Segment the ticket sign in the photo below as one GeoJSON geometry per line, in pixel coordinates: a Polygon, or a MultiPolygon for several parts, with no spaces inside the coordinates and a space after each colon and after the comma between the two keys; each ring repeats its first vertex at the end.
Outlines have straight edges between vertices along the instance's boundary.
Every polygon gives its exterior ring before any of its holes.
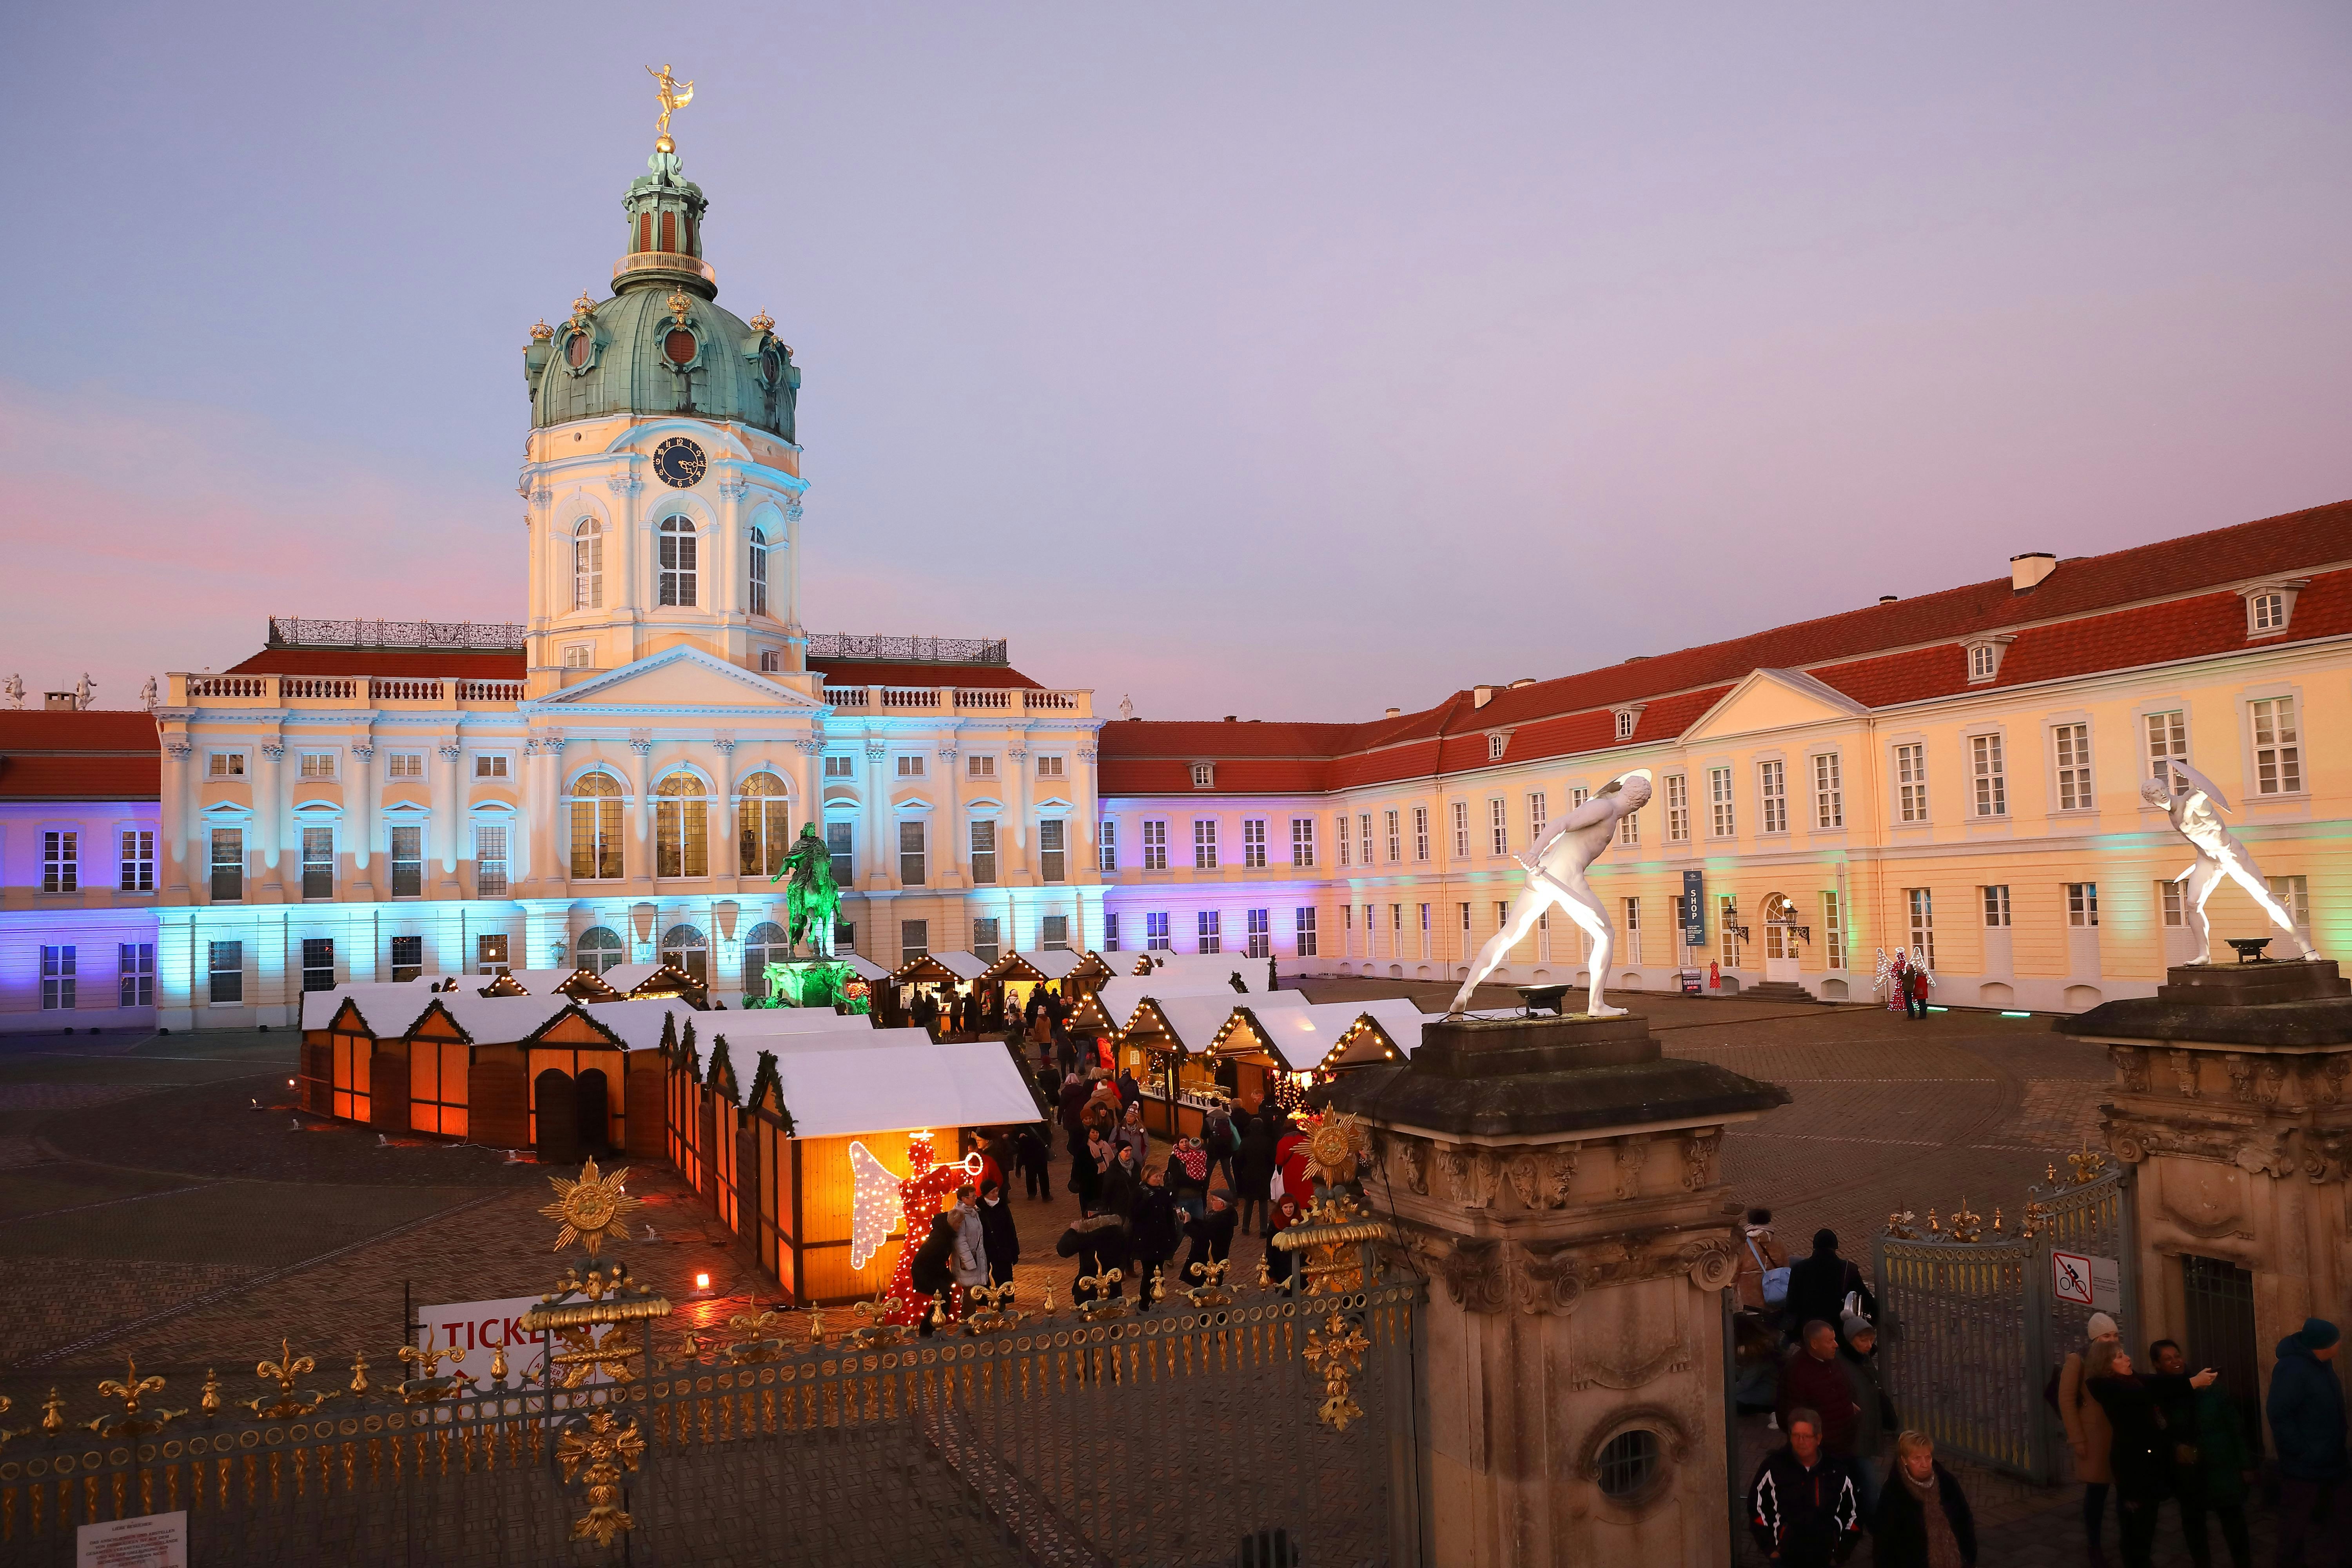
{"type": "Polygon", "coordinates": [[[2113,1311],[2120,1308],[2120,1270],[2117,1259],[2053,1250],[2052,1257],[2053,1295],[2057,1300],[2095,1310],[2113,1311]]]}
{"type": "MultiPolygon", "coordinates": [[[[415,1317],[420,1349],[464,1352],[464,1359],[454,1367],[487,1384],[496,1350],[506,1349],[509,1386],[538,1379],[548,1340],[544,1331],[535,1336],[522,1330],[520,1319],[531,1309],[541,1304],[538,1296],[419,1308],[415,1317]]],[[[443,1373],[453,1370],[450,1363],[443,1363],[443,1373]]]]}
{"type": "Polygon", "coordinates": [[[187,1568],[187,1513],[184,1510],[82,1525],[77,1531],[76,1568],[187,1568]]]}

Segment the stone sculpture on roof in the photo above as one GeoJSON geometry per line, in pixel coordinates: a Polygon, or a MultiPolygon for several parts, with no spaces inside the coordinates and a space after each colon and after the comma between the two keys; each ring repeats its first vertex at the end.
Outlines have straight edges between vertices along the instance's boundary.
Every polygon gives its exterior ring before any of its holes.
{"type": "Polygon", "coordinates": [[[1545,826],[1526,852],[1514,858],[1528,868],[1525,885],[1511,903],[1496,933],[1483,946],[1449,1009],[1449,1016],[1463,1014],[1476,985],[1504,962],[1514,946],[1535,930],[1539,917],[1550,907],[1558,906],[1592,939],[1588,1016],[1622,1017],[1627,1010],[1607,1005],[1601,998],[1606,973],[1613,953],[1613,930],[1604,904],[1586,882],[1584,873],[1614,839],[1620,819],[1648,803],[1653,792],[1650,770],[1634,769],[1612,780],[1589,799],[1545,826]]]}
{"type": "Polygon", "coordinates": [[[2181,758],[2165,758],[2157,763],[2162,775],[2149,778],[2142,785],[2143,799],[2166,810],[2172,827],[2196,849],[2196,859],[2170,881],[2186,885],[2185,910],[2200,947],[2190,964],[2205,964],[2211,961],[2211,935],[2205,905],[2224,879],[2235,880],[2306,959],[2317,959],[2320,954],[2297,931],[2291,914],[2269,888],[2249,851],[2227,828],[2219,813],[2232,809],[2217,786],[2181,758]]]}

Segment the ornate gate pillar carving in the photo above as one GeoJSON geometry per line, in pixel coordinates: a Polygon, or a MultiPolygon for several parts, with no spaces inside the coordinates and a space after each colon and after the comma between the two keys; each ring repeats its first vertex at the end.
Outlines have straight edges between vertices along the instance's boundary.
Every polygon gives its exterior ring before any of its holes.
{"type": "Polygon", "coordinates": [[[1507,1568],[1533,1565],[1727,1564],[1729,1561],[1721,1292],[1733,1278],[1736,1206],[1715,1177],[1721,1130],[1786,1101],[1787,1092],[1715,1066],[1664,1058],[1642,1018],[1537,1017],[1432,1022],[1409,1063],[1358,1069],[1319,1093],[1336,1109],[1360,1114],[1375,1132],[1362,1192],[1433,1286],[1423,1317],[1422,1412],[1431,1562],[1507,1568]]]}
{"type": "Polygon", "coordinates": [[[2199,1346],[2190,1323],[2183,1258],[2213,1258],[2252,1275],[2252,1361],[2265,1397],[2275,1343],[2312,1315],[2340,1319],[2352,1291],[2352,1189],[2346,1179],[2352,1151],[2352,989],[2331,960],[2175,966],[2155,997],[2120,1000],[2059,1022],[2061,1032],[2107,1046],[2116,1079],[2102,1119],[2109,1150],[2137,1171],[2130,1188],[2141,1321],[2125,1324],[2132,1343],[2174,1336],[2219,1367],[2231,1347],[2199,1346]]]}

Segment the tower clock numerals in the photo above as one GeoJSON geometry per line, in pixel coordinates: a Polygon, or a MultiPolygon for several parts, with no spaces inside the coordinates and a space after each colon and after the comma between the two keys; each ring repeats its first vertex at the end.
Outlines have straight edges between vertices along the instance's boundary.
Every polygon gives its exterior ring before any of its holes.
{"type": "Polygon", "coordinates": [[[697,443],[686,437],[672,437],[660,442],[653,455],[653,468],[657,478],[671,488],[687,489],[699,482],[707,471],[707,456],[697,443]]]}

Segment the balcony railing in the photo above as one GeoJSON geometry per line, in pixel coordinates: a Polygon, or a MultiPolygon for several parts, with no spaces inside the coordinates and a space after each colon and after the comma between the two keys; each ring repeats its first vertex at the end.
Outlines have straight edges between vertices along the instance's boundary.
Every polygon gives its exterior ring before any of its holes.
{"type": "Polygon", "coordinates": [[[528,627],[524,624],[446,623],[426,621],[341,620],[272,616],[269,621],[268,646],[276,647],[476,648],[517,649],[523,647],[528,627]]]}
{"type": "Polygon", "coordinates": [[[808,658],[882,661],[1004,665],[1010,662],[1006,639],[955,638],[913,636],[868,636],[846,634],[810,634],[806,650],[808,658]]]}
{"type": "Polygon", "coordinates": [[[403,705],[441,708],[510,705],[524,700],[527,683],[520,680],[311,676],[182,674],[170,676],[172,705],[184,707],[192,703],[270,707],[403,705]]]}
{"type": "Polygon", "coordinates": [[[1091,716],[1091,690],[1049,690],[1011,688],[984,689],[877,686],[827,686],[823,689],[823,700],[839,710],[930,716],[974,716],[1008,715],[1017,708],[1025,713],[1051,712],[1080,717],[1091,716]]]}

